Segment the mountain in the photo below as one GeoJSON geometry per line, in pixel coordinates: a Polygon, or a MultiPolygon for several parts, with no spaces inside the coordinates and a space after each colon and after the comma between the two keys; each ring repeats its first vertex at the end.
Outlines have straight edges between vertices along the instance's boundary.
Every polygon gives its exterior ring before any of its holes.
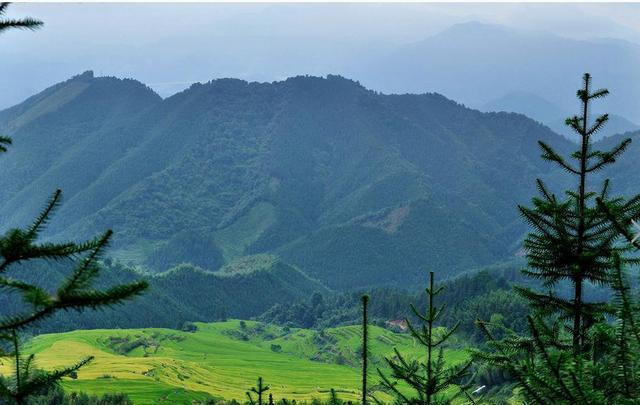
{"type": "Polygon", "coordinates": [[[524,115],[509,113],[480,113],[437,94],[385,95],[365,89],[361,84],[335,75],[324,78],[303,76],[272,83],[249,83],[228,78],[196,85],[164,101],[138,81],[94,76],[88,72],[38,94],[24,103],[0,113],[0,127],[15,140],[10,152],[0,159],[0,170],[11,175],[0,178],[0,227],[28,224],[50,192],[57,187],[64,190],[65,201],[48,227],[50,237],[83,239],[109,227],[117,233],[110,253],[117,259],[158,273],[187,261],[213,272],[247,255],[270,254],[331,289],[343,290],[380,285],[412,286],[424,282],[424,272],[431,269],[446,277],[510,258],[517,253],[526,227],[515,208],[517,203],[527,203],[535,191],[535,177],[556,179],[555,169],[540,159],[536,142],[540,138],[566,152],[572,144],[524,115]]]}
{"type": "Polygon", "coordinates": [[[612,94],[602,105],[606,111],[613,111],[633,122],[640,122],[640,72],[637,68],[640,64],[640,46],[625,41],[603,40],[575,40],[543,32],[520,30],[472,21],[453,26],[422,41],[406,45],[368,61],[366,65],[355,67],[349,74],[361,79],[364,84],[375,89],[392,93],[436,91],[472,106],[480,106],[514,91],[538,94],[566,111],[575,111],[575,90],[580,87],[582,74],[588,71],[594,78],[594,85],[608,88],[612,94]]]}
{"type": "MultiPolygon", "coordinates": [[[[141,83],[131,80],[121,80],[113,78],[94,78],[92,72],[87,72],[54,86],[30,98],[23,103],[0,113],[0,131],[15,138],[15,144],[11,152],[2,157],[2,168],[12,176],[4,176],[0,198],[3,202],[3,210],[12,214],[2,216],[3,222],[13,224],[28,217],[40,208],[44,197],[54,191],[55,187],[63,186],[67,200],[62,212],[80,210],[74,215],[81,215],[94,209],[101,196],[95,194],[96,200],[84,200],[81,208],[75,202],[81,192],[91,188],[97,174],[107,175],[107,170],[111,163],[141,141],[141,137],[144,133],[131,118],[163,100],[141,83]]],[[[55,222],[64,228],[64,215],[60,215],[55,222]]]]}
{"type": "Polygon", "coordinates": [[[500,112],[500,111],[521,113],[539,122],[544,123],[554,122],[564,115],[569,115],[561,107],[535,94],[522,91],[514,91],[508,93],[481,106],[480,110],[488,112],[500,112]]]}
{"type": "MultiPolygon", "coordinates": [[[[480,111],[493,112],[497,112],[501,111],[521,113],[533,119],[550,127],[553,131],[566,137],[571,140],[578,141],[578,136],[565,123],[566,118],[575,115],[576,112],[567,111],[543,98],[535,94],[515,91],[517,92],[511,92],[480,107],[480,111]]],[[[594,139],[601,139],[613,135],[639,130],[640,126],[632,122],[621,116],[614,114],[609,114],[609,120],[605,127],[594,136],[594,139]]]]}

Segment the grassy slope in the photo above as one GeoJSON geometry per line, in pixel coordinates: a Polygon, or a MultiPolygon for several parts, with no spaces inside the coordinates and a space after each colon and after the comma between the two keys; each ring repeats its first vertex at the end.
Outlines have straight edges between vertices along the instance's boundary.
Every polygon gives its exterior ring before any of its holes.
{"type": "MultiPolygon", "coordinates": [[[[359,327],[344,327],[327,330],[323,336],[312,330],[293,329],[287,332],[281,328],[273,326],[260,327],[257,323],[247,321],[245,329],[240,329],[239,320],[208,324],[198,324],[198,331],[193,333],[164,329],[92,330],[38,336],[29,343],[28,351],[37,353],[37,366],[48,369],[73,363],[86,355],[95,355],[95,360],[79,372],[77,380],[66,379],[63,386],[68,390],[99,394],[107,392],[126,392],[138,404],[165,403],[185,403],[208,396],[243,399],[247,388],[252,386],[259,375],[271,386],[274,396],[300,400],[325,397],[331,387],[336,388],[343,398],[356,398],[360,381],[358,363],[359,327]],[[138,346],[129,351],[123,349],[117,338],[128,338],[128,342],[141,338],[147,343],[146,347],[138,346]],[[280,345],[279,353],[273,350],[271,345],[280,345]]],[[[394,333],[371,326],[372,362],[381,366],[382,355],[390,355],[395,345],[401,352],[416,357],[421,353],[409,336],[394,333]]],[[[462,350],[447,351],[447,361],[462,362],[467,354],[462,350]]],[[[0,371],[5,373],[10,371],[10,362],[3,359],[0,371]]],[[[375,379],[373,366],[371,379],[375,379]]]]}

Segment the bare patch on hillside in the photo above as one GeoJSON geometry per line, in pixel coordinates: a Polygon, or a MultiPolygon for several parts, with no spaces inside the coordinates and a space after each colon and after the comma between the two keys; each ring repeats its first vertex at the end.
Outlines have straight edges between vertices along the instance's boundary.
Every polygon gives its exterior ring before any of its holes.
{"type": "Polygon", "coordinates": [[[367,218],[363,225],[369,227],[381,229],[390,234],[396,233],[410,212],[410,205],[405,205],[380,214],[373,216],[367,218]]]}

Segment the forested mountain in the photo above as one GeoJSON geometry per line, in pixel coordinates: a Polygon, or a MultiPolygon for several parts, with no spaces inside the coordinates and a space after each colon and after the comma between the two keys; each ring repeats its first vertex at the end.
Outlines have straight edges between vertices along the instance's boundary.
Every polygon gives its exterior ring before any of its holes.
{"type": "MultiPolygon", "coordinates": [[[[315,293],[328,294],[327,289],[298,270],[272,256],[258,255],[239,259],[225,266],[216,274],[191,265],[183,264],[158,275],[143,275],[134,270],[108,260],[104,264],[98,287],[105,288],[118,284],[141,280],[149,281],[150,287],[146,292],[136,299],[114,307],[107,311],[97,310],[80,313],[73,311],[59,313],[39,324],[32,332],[37,333],[78,329],[140,327],[158,327],[181,328],[185,322],[222,320],[228,317],[248,319],[259,315],[274,305],[298,302],[315,293]]],[[[69,266],[59,262],[51,263],[35,262],[10,271],[9,275],[13,278],[32,283],[48,290],[69,275],[69,266]]],[[[1,313],[5,315],[18,313],[27,309],[29,304],[22,303],[18,295],[8,291],[0,297],[1,313]]]]}
{"type": "Polygon", "coordinates": [[[163,100],[138,81],[94,76],[90,71],[57,85],[0,114],[0,130],[15,139],[13,149],[0,160],[0,171],[13,174],[0,179],[1,229],[29,222],[49,193],[59,186],[66,200],[47,229],[52,238],[85,238],[110,227],[117,235],[110,252],[115,259],[159,273],[187,261],[212,272],[243,256],[267,253],[327,287],[340,290],[383,285],[410,286],[423,281],[425,268],[435,270],[443,278],[513,257],[518,252],[525,227],[516,210],[516,203],[525,203],[534,192],[534,178],[541,176],[553,183],[557,174],[540,158],[536,141],[542,139],[564,152],[571,143],[523,115],[508,113],[484,113],[464,107],[438,94],[385,95],[370,91],[355,82],[338,76],[297,77],[274,83],[250,83],[226,78],[199,85],[163,100]]]}

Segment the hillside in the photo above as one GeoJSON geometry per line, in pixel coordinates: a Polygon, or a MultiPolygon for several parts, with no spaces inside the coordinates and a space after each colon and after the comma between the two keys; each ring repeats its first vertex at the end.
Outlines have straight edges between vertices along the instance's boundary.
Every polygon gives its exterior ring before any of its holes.
{"type": "Polygon", "coordinates": [[[275,83],[249,83],[229,78],[195,86],[163,101],[138,81],[95,77],[89,72],[66,81],[0,114],[0,128],[13,137],[15,145],[0,161],[0,170],[13,175],[0,178],[0,216],[2,228],[28,223],[55,186],[63,189],[65,201],[48,230],[55,238],[85,238],[109,227],[117,233],[111,254],[120,261],[160,273],[186,261],[212,271],[246,255],[272,253],[332,289],[346,289],[379,285],[411,286],[428,266],[446,277],[513,257],[525,228],[517,213],[516,204],[526,202],[533,193],[535,176],[550,177],[549,166],[539,159],[535,141],[543,139],[566,151],[570,144],[545,127],[519,114],[479,113],[436,94],[388,96],[369,91],[356,82],[339,77],[298,77],[275,83]]]}
{"type": "MultiPolygon", "coordinates": [[[[277,304],[284,305],[299,301],[316,293],[329,293],[326,288],[297,269],[274,257],[262,255],[244,258],[233,262],[216,274],[187,264],[177,266],[168,271],[155,275],[143,274],[119,264],[105,264],[98,282],[99,286],[104,288],[141,279],[146,279],[151,286],[146,292],[132,301],[104,310],[87,310],[82,313],[73,311],[60,313],[34,326],[33,333],[43,333],[65,331],[76,329],[154,327],[181,328],[185,322],[223,320],[229,317],[248,318],[259,316],[266,310],[277,304]]],[[[12,278],[32,283],[48,290],[59,284],[71,269],[63,263],[36,263],[11,270],[6,274],[12,278]]],[[[1,314],[7,315],[30,309],[13,293],[6,291],[0,296],[1,314]]]]}
{"type": "MultiPolygon", "coordinates": [[[[101,394],[107,392],[125,392],[137,404],[155,404],[159,403],[188,404],[193,399],[204,399],[208,397],[244,400],[247,389],[253,386],[258,376],[262,376],[269,385],[275,398],[300,399],[325,398],[331,388],[335,388],[342,399],[356,399],[359,393],[360,370],[358,365],[359,327],[345,327],[328,329],[323,332],[301,329],[286,329],[253,322],[228,321],[223,323],[197,324],[197,332],[186,332],[164,329],[95,330],[36,336],[25,350],[36,355],[37,365],[46,369],[71,363],[91,354],[96,359],[78,372],[77,379],[66,378],[62,384],[66,390],[101,394]]],[[[370,357],[372,366],[383,367],[383,357],[392,354],[395,347],[410,358],[419,358],[422,354],[408,335],[394,333],[372,326],[370,331],[372,352],[370,357]]],[[[467,355],[462,349],[449,349],[446,353],[446,360],[453,363],[463,361],[467,355]]],[[[7,373],[11,368],[5,358],[0,366],[0,372],[7,373]]],[[[384,393],[377,392],[378,397],[388,399],[384,393]]],[[[371,380],[378,378],[372,373],[371,380]]]]}

